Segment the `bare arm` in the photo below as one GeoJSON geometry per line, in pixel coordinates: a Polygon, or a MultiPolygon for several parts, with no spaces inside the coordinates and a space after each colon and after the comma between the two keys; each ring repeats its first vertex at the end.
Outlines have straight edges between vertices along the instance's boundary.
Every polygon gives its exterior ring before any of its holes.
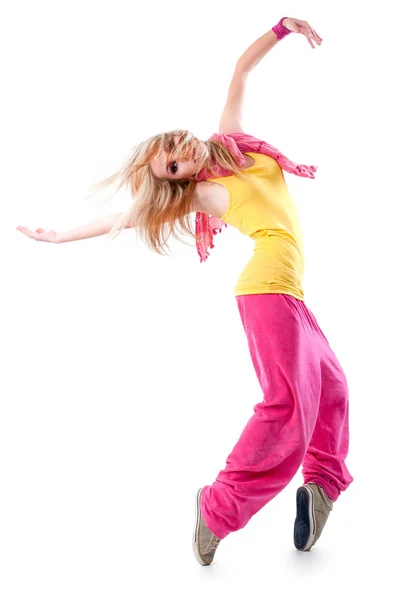
{"type": "Polygon", "coordinates": [[[44,241],[58,243],[73,241],[99,236],[108,233],[123,213],[120,212],[104,216],[98,219],[72,229],[66,232],[58,232],[51,230],[46,230],[39,228],[34,231],[22,226],[18,226],[17,229],[26,235],[38,241],[44,241]]]}
{"type": "MultiPolygon", "coordinates": [[[[255,41],[244,53],[237,62],[237,70],[247,73],[249,73],[272,48],[277,45],[279,39],[272,29],[266,33],[255,41]]],[[[312,49],[315,48],[314,43],[321,46],[322,39],[310,25],[305,21],[288,17],[283,20],[282,25],[290,31],[304,35],[312,49]]]]}
{"type": "Polygon", "coordinates": [[[109,232],[123,213],[122,212],[104,216],[98,219],[68,231],[59,233],[57,241],[58,243],[72,241],[94,237],[109,233],[109,232]]]}
{"type": "Polygon", "coordinates": [[[244,98],[248,74],[259,62],[278,42],[278,38],[274,32],[270,30],[260,38],[253,43],[238,60],[236,66],[229,88],[226,103],[221,116],[219,124],[219,134],[226,134],[243,131],[242,118],[244,98]]]}
{"type": "Polygon", "coordinates": [[[277,36],[272,29],[270,30],[255,41],[242,55],[237,62],[236,71],[245,74],[250,73],[260,61],[278,42],[277,36]]]}
{"type": "MultiPolygon", "coordinates": [[[[242,111],[246,84],[248,75],[260,61],[279,41],[277,36],[273,30],[270,30],[255,41],[241,56],[237,62],[234,74],[231,81],[225,106],[222,113],[219,125],[219,133],[226,134],[243,131],[242,124],[242,111]]],[[[291,31],[305,35],[312,48],[314,48],[313,42],[320,46],[322,39],[310,26],[306,21],[290,18],[285,18],[282,25],[291,31]]]]}

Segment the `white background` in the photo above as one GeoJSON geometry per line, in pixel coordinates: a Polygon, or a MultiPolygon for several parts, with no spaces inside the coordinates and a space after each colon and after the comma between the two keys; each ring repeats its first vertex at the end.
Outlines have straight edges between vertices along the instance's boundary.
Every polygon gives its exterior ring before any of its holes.
{"type": "Polygon", "coordinates": [[[57,2],[10,2],[2,16],[1,237],[1,328],[2,356],[0,442],[0,596],[2,600],[54,599],[205,598],[353,598],[356,593],[398,598],[400,410],[399,229],[400,97],[397,93],[400,51],[394,2],[290,2],[240,1],[98,2],[88,0],[57,2]],[[305,301],[316,317],[346,373],[350,390],[350,449],[347,465],[355,481],[337,502],[321,539],[309,554],[295,551],[292,539],[296,489],[302,482],[301,473],[242,530],[224,539],[211,568],[198,566],[191,549],[195,493],[199,487],[213,482],[261,396],[234,298],[235,281],[252,252],[253,242],[231,227],[218,234],[209,260],[201,265],[195,248],[171,240],[172,257],[161,257],[147,249],[130,229],[111,242],[106,236],[64,244],[38,243],[15,230],[17,225],[65,230],[128,207],[131,199],[125,190],[103,207],[99,199],[85,200],[89,186],[117,170],[138,142],[162,131],[185,127],[204,140],[216,131],[235,63],[246,48],[284,16],[306,19],[325,40],[313,51],[303,36],[290,35],[272,50],[250,75],[244,110],[244,130],[275,145],[296,162],[319,165],[316,181],[285,175],[301,219],[305,246],[305,301]]]}

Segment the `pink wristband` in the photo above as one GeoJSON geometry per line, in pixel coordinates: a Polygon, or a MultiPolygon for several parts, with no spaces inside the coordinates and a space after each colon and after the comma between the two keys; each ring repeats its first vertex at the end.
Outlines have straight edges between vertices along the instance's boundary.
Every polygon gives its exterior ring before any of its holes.
{"type": "Polygon", "coordinates": [[[280,20],[278,24],[271,29],[274,31],[277,36],[278,40],[280,40],[292,32],[290,30],[283,26],[283,20],[288,17],[285,17],[280,20]]]}

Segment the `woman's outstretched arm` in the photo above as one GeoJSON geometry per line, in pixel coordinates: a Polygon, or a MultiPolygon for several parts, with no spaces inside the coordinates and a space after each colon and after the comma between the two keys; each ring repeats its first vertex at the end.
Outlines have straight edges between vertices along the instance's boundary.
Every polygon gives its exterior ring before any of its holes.
{"type": "Polygon", "coordinates": [[[114,225],[123,213],[120,212],[109,215],[107,215],[83,225],[72,229],[66,232],[57,232],[53,230],[46,230],[39,228],[34,231],[29,230],[27,227],[19,226],[16,229],[28,236],[38,241],[44,241],[58,243],[80,240],[102,235],[110,232],[114,225]]]}

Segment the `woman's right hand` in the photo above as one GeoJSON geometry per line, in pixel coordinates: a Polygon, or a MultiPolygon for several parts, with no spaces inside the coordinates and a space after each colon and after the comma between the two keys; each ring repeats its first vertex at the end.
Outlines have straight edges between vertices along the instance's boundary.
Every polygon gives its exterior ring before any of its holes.
{"type": "Polygon", "coordinates": [[[23,233],[27,236],[39,241],[51,242],[56,243],[60,241],[57,232],[53,230],[48,230],[46,231],[42,228],[38,228],[34,231],[32,231],[26,227],[22,226],[17,226],[17,230],[23,233]]]}

